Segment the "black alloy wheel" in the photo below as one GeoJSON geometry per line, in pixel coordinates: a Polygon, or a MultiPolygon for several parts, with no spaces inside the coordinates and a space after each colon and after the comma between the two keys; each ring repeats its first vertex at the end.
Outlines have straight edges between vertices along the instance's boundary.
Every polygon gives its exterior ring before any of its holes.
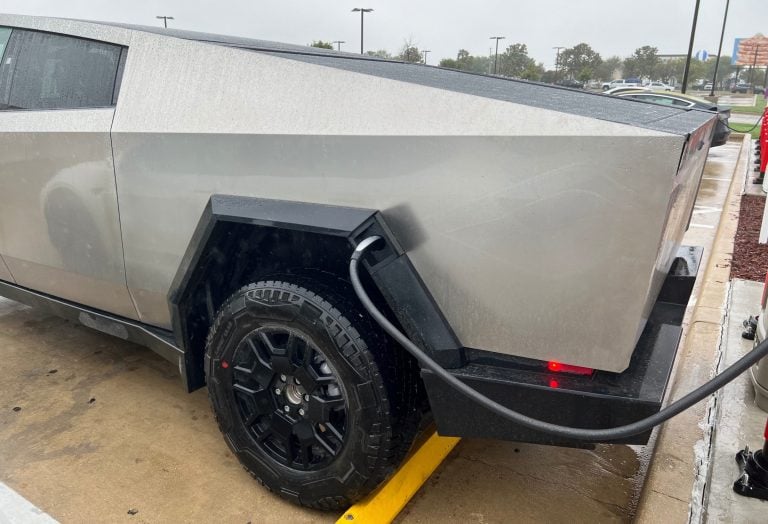
{"type": "Polygon", "coordinates": [[[414,439],[422,411],[418,408],[422,393],[415,360],[396,349],[362,309],[344,281],[325,282],[296,277],[295,283],[281,280],[265,280],[240,288],[222,304],[210,329],[206,345],[206,377],[213,410],[225,440],[242,465],[264,486],[294,503],[324,510],[341,510],[365,496],[394,471],[414,439]]]}
{"type": "Polygon", "coordinates": [[[254,331],[244,338],[236,349],[231,362],[221,361],[222,367],[232,367],[232,387],[241,421],[248,429],[259,446],[274,459],[290,467],[301,470],[309,470],[325,466],[337,456],[343,444],[346,431],[347,407],[341,386],[327,359],[315,344],[300,332],[280,325],[266,326],[254,331]]]}

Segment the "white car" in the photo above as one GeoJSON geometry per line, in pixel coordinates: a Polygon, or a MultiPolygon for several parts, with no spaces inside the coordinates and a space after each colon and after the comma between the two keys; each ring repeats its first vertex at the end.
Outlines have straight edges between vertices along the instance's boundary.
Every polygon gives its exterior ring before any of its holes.
{"type": "Polygon", "coordinates": [[[646,87],[652,90],[663,91],[674,91],[673,87],[669,85],[662,82],[651,82],[644,87],[646,87]]]}
{"type": "Polygon", "coordinates": [[[602,86],[602,90],[605,91],[618,87],[640,87],[639,79],[617,79],[612,81],[603,83],[602,86]]]}

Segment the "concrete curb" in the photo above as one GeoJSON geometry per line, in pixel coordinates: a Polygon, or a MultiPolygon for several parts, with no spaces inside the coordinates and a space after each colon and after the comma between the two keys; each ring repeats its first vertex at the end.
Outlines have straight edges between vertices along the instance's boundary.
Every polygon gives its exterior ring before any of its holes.
{"type": "MultiPolygon", "coordinates": [[[[734,459],[736,452],[748,444],[752,450],[761,447],[766,414],[755,404],[753,388],[748,372],[718,392],[712,412],[712,441],[706,457],[708,464],[708,474],[705,485],[698,495],[702,501],[699,514],[694,522],[718,523],[723,522],[753,523],[766,522],[766,508],[764,501],[738,496],[732,489],[735,480],[739,474],[739,469],[734,459]]],[[[743,339],[740,334],[743,330],[742,321],[757,310],[763,288],[763,282],[733,279],[731,283],[722,343],[719,371],[730,365],[754,348],[752,342],[743,339]]]]}
{"type": "Polygon", "coordinates": [[[0,524],[55,524],[58,522],[3,483],[0,481],[0,524]]]}
{"type": "MultiPolygon", "coordinates": [[[[667,403],[676,400],[708,380],[715,369],[730,273],[730,265],[738,220],[743,177],[749,160],[749,136],[744,136],[726,200],[695,301],[686,326],[673,373],[673,382],[667,397],[667,403]]],[[[666,423],[657,433],[654,452],[635,517],[637,523],[688,522],[691,516],[691,494],[701,475],[695,449],[703,444],[707,432],[701,428],[708,415],[708,403],[702,402],[666,423]]]]}

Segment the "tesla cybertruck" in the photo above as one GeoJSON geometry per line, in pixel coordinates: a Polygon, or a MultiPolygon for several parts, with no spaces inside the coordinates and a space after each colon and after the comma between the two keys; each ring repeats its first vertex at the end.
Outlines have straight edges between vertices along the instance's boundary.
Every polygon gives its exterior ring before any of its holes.
{"type": "MultiPolygon", "coordinates": [[[[254,477],[281,496],[308,507],[341,508],[368,494],[398,466],[425,420],[434,420],[439,433],[574,446],[595,444],[535,430],[500,417],[424,367],[375,322],[352,285],[349,260],[365,239],[378,239],[360,258],[360,281],[377,309],[444,370],[484,396],[537,419],[580,428],[611,428],[659,412],[675,356],[683,316],[699,264],[701,249],[682,246],[717,115],[528,82],[249,39],[128,25],[0,15],[0,295],[45,309],[97,330],[150,347],[177,367],[183,384],[190,391],[207,386],[215,416],[229,446],[254,477]]],[[[618,441],[646,443],[649,431],[618,441]]]]}

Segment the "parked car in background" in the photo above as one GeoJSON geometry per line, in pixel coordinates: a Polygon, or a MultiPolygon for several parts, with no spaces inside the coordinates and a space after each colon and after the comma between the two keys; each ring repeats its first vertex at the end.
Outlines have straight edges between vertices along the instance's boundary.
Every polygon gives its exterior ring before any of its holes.
{"type": "Polygon", "coordinates": [[[711,91],[713,87],[713,85],[710,81],[710,83],[705,84],[704,89],[704,91],[711,91]]]}
{"type": "Polygon", "coordinates": [[[673,91],[673,87],[663,82],[651,82],[643,86],[649,89],[659,91],[673,91]]]}
{"type": "Polygon", "coordinates": [[[606,91],[613,88],[620,87],[641,87],[641,82],[639,78],[629,78],[627,79],[618,79],[608,82],[602,83],[602,90],[606,91]]]}
{"type": "Polygon", "coordinates": [[[718,114],[718,122],[713,134],[711,142],[711,147],[715,147],[726,143],[730,135],[731,131],[728,126],[731,110],[727,107],[721,108],[715,104],[707,100],[680,94],[661,93],[657,92],[638,90],[629,90],[614,94],[623,98],[628,98],[657,104],[689,109],[696,109],[715,112],[718,114]]]}
{"type": "Polygon", "coordinates": [[[731,88],[731,92],[734,93],[748,93],[752,87],[750,84],[744,83],[738,83],[731,88]]]}
{"type": "Polygon", "coordinates": [[[563,79],[556,82],[555,84],[564,87],[572,88],[577,89],[584,89],[584,84],[574,79],[563,79]]]}

